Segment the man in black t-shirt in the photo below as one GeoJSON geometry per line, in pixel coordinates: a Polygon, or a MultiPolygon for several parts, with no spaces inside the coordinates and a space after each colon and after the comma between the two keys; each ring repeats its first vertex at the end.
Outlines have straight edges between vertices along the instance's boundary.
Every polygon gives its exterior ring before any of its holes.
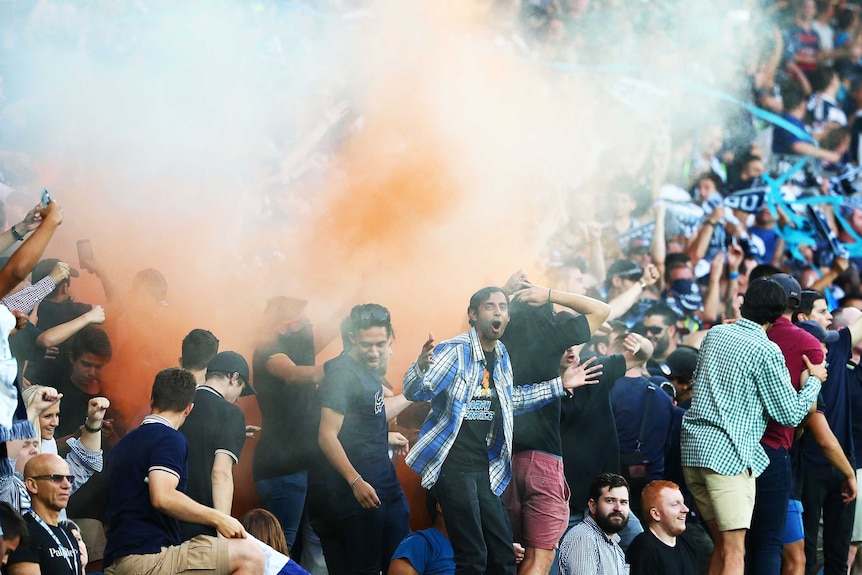
{"type": "MultiPolygon", "coordinates": [[[[248,382],[249,368],[245,359],[237,352],[225,351],[218,354],[208,363],[205,384],[197,387],[194,400],[194,407],[181,429],[189,443],[188,460],[189,476],[186,493],[192,500],[230,515],[234,493],[233,466],[237,463],[245,441],[245,419],[241,409],[234,404],[240,396],[254,394],[253,390],[248,382]]],[[[216,528],[192,523],[180,522],[180,533],[183,541],[199,535],[216,536],[216,528]]]]}
{"type": "Polygon", "coordinates": [[[319,445],[329,464],[313,470],[309,483],[312,501],[312,524],[321,541],[330,575],[354,574],[373,575],[387,571],[391,557],[400,542],[409,532],[409,509],[388,453],[388,419],[394,418],[408,403],[402,395],[385,398],[380,372],[389,355],[393,333],[388,309],[376,304],[364,304],[353,307],[350,316],[350,350],[324,365],[324,380],[317,392],[321,407],[319,445]]]}
{"type": "Polygon", "coordinates": [[[31,497],[32,511],[25,518],[30,536],[30,544],[20,546],[9,556],[7,569],[10,575],[20,575],[36,572],[46,575],[80,575],[83,571],[79,549],[73,534],[69,530],[58,526],[59,516],[62,510],[66,507],[71,489],[71,474],[68,464],[59,456],[52,454],[42,454],[34,457],[26,464],[24,471],[25,485],[31,497]]]}
{"type": "MultiPolygon", "coordinates": [[[[571,396],[562,398],[560,425],[563,449],[564,473],[570,489],[570,527],[582,521],[590,498],[589,490],[592,479],[602,473],[619,473],[620,463],[619,444],[609,397],[615,382],[623,376],[627,370],[650,357],[653,349],[650,341],[636,334],[628,334],[622,342],[624,353],[596,359],[596,363],[603,365],[598,385],[580,387],[574,390],[571,396]]],[[[572,363],[577,359],[574,350],[570,349],[562,360],[572,363]]]]}
{"type": "MultiPolygon", "coordinates": [[[[568,526],[568,491],[563,470],[560,422],[561,398],[554,398],[551,402],[537,409],[515,416],[513,423],[512,479],[503,496],[512,528],[514,539],[525,547],[525,557],[519,568],[520,575],[543,575],[550,571],[558,542],[568,526]]],[[[530,284],[523,272],[515,272],[503,289],[514,296],[510,306],[510,322],[501,339],[511,358],[514,386],[553,379],[559,374],[560,357],[567,348],[588,341],[591,335],[608,317],[610,306],[592,298],[530,284]],[[565,311],[558,313],[553,309],[555,304],[577,312],[577,316],[565,311]]]]}
{"type": "Polygon", "coordinates": [[[698,571],[697,548],[683,536],[686,526],[686,517],[689,511],[678,485],[669,481],[659,480],[649,483],[643,490],[641,496],[645,523],[648,528],[634,539],[628,548],[626,560],[631,566],[631,575],[651,575],[656,573],[679,575],[696,575],[698,571]]]}

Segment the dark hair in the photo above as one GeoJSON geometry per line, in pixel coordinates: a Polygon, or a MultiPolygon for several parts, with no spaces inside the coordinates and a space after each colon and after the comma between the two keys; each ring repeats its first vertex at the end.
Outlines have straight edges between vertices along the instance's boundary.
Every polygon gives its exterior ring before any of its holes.
{"type": "Polygon", "coordinates": [[[636,281],[640,279],[643,275],[644,271],[636,262],[628,259],[620,259],[613,262],[607,269],[605,283],[607,287],[611,286],[613,277],[618,277],[625,280],[636,281]]]}
{"type": "Polygon", "coordinates": [[[833,67],[822,65],[816,68],[808,77],[810,81],[812,92],[820,92],[826,89],[829,85],[834,77],[837,73],[833,67]]]}
{"type": "Polygon", "coordinates": [[[787,302],[787,296],[784,288],[777,282],[769,278],[760,278],[750,284],[745,294],[740,310],[742,317],[761,325],[774,322],[784,312],[787,302]]]}
{"type": "Polygon", "coordinates": [[[29,532],[25,521],[21,514],[17,511],[9,504],[5,502],[0,502],[0,528],[2,528],[2,536],[3,540],[8,541],[20,537],[19,547],[29,545],[29,532]]]}
{"type": "Polygon", "coordinates": [[[670,283],[671,272],[676,269],[688,267],[691,261],[690,258],[687,254],[680,252],[676,252],[667,254],[665,260],[665,277],[664,279],[666,284],[670,283]]]}
{"type": "Polygon", "coordinates": [[[858,289],[845,293],[844,297],[841,298],[838,303],[839,307],[847,307],[852,300],[862,300],[862,293],[858,289]]]}
{"type": "Polygon", "coordinates": [[[425,503],[429,516],[432,521],[435,521],[440,512],[437,509],[438,500],[433,491],[429,489],[430,490],[426,490],[425,503]]]}
{"type": "Polygon", "coordinates": [[[164,369],[157,374],[153,384],[151,397],[153,409],[161,411],[180,412],[186,409],[193,401],[196,388],[196,381],[193,374],[185,369],[173,367],[164,369]]]}
{"type": "Polygon", "coordinates": [[[282,529],[277,519],[272,513],[265,509],[260,508],[256,508],[251,510],[242,518],[241,523],[249,534],[270,546],[276,551],[284,555],[289,555],[286,540],[282,529]]]}
{"type": "Polygon", "coordinates": [[[842,31],[847,30],[853,22],[854,16],[855,14],[853,10],[846,8],[838,8],[835,13],[836,27],[837,30],[842,31]]]}
{"type": "MultiPolygon", "coordinates": [[[[501,293],[508,298],[502,288],[494,286],[491,286],[480,289],[471,296],[468,306],[468,316],[470,311],[474,311],[478,313],[479,306],[490,298],[493,293],[501,293]]],[[[472,319],[468,321],[471,326],[476,325],[472,319]]]]}
{"type": "Polygon", "coordinates": [[[678,316],[674,310],[665,304],[660,303],[650,306],[644,313],[644,318],[654,316],[661,316],[666,326],[675,326],[677,321],[678,316]]]}
{"type": "Polygon", "coordinates": [[[821,147],[824,149],[833,151],[838,149],[846,139],[850,137],[850,129],[843,127],[834,127],[825,132],[825,133],[821,139],[821,147]]]}
{"type": "Polygon", "coordinates": [[[800,321],[798,316],[801,314],[810,315],[813,309],[814,302],[818,300],[825,299],[824,295],[820,292],[815,290],[806,289],[801,291],[801,303],[796,309],[793,314],[793,321],[795,322],[800,321]]]}
{"type": "Polygon", "coordinates": [[[715,187],[716,191],[720,193],[724,185],[722,181],[718,175],[711,171],[708,171],[700,174],[696,179],[692,188],[690,191],[691,197],[698,200],[698,193],[697,188],[701,181],[706,180],[712,181],[715,187]]]}
{"type": "Polygon", "coordinates": [[[780,269],[773,265],[769,264],[759,264],[752,269],[749,273],[749,282],[752,282],[758,279],[770,277],[782,273],[780,269]]]}
{"type": "Polygon", "coordinates": [[[102,329],[92,326],[86,326],[77,333],[72,339],[70,353],[73,361],[77,359],[85,353],[90,353],[106,360],[110,361],[112,354],[112,347],[107,334],[102,329]]]}
{"type": "Polygon", "coordinates": [[[595,478],[591,483],[589,489],[589,498],[596,502],[600,499],[603,489],[607,488],[610,489],[624,487],[628,490],[629,486],[625,478],[620,475],[612,473],[602,473],[595,478]]]}
{"type": "Polygon", "coordinates": [[[789,112],[797,108],[807,100],[804,92],[798,82],[793,80],[791,80],[781,84],[781,92],[784,112],[789,112]]]}
{"type": "Polygon", "coordinates": [[[182,340],[182,367],[186,369],[200,370],[205,368],[208,364],[218,352],[219,345],[219,341],[213,333],[205,329],[195,328],[182,340]]]}
{"type": "Polygon", "coordinates": [[[388,309],[378,304],[369,303],[367,304],[360,304],[353,307],[350,314],[350,319],[351,325],[350,329],[351,333],[355,334],[360,330],[375,327],[385,327],[388,335],[393,336],[394,332],[391,325],[391,317],[388,309]]]}

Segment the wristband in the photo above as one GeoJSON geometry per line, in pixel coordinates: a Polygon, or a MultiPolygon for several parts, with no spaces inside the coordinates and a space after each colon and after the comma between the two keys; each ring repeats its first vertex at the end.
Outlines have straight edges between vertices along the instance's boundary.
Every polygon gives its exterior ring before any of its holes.
{"type": "Polygon", "coordinates": [[[24,236],[19,233],[16,229],[15,225],[13,225],[10,229],[11,232],[16,241],[22,241],[25,239],[24,236]]]}
{"type": "Polygon", "coordinates": [[[740,278],[739,277],[739,273],[737,272],[728,272],[728,279],[732,279],[731,280],[740,278]]]}
{"type": "Polygon", "coordinates": [[[86,431],[92,433],[96,433],[101,431],[103,426],[103,422],[98,428],[92,428],[87,425],[87,420],[85,419],[83,426],[86,431]]]}
{"type": "Polygon", "coordinates": [[[358,474],[351,483],[351,487],[353,487],[361,478],[362,477],[361,474],[358,474]]]}

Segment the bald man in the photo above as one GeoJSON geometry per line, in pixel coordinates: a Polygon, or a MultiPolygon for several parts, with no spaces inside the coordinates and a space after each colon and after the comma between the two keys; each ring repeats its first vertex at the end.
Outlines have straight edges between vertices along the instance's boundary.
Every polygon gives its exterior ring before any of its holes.
{"type": "Polygon", "coordinates": [[[32,510],[24,517],[30,536],[29,544],[20,546],[9,556],[7,570],[10,575],[78,575],[83,572],[80,553],[75,537],[70,531],[58,525],[60,512],[66,508],[71,490],[73,477],[65,460],[54,454],[41,454],[33,457],[24,467],[24,482],[31,499],[32,510]]]}

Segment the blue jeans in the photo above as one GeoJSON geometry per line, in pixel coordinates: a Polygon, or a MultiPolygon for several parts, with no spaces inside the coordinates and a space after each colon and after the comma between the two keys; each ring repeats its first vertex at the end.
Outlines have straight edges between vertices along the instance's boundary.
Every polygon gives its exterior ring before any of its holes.
{"type": "Polygon", "coordinates": [[[265,508],[276,516],[282,527],[288,547],[292,548],[296,540],[304,509],[307,489],[307,470],[297,473],[269,479],[255,481],[254,486],[265,508]]]}
{"type": "Polygon", "coordinates": [[[791,470],[789,453],[783,448],[774,449],[768,446],[761,445],[769,458],[769,464],[765,471],[756,479],[756,487],[755,504],[750,529],[747,534],[746,547],[746,571],[751,574],[764,575],[780,575],[784,532],[787,515],[787,508],[791,486],[791,470]]]}

